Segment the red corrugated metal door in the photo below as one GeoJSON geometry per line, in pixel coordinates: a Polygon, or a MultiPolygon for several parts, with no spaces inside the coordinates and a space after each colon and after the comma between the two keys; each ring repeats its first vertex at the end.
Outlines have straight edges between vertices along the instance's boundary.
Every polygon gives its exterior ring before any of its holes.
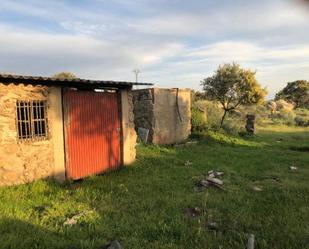
{"type": "Polygon", "coordinates": [[[88,91],[80,91],[68,90],[64,92],[64,107],[65,129],[66,159],[66,170],[67,178],[74,179],[79,179],[87,176],[101,173],[108,170],[116,168],[120,165],[120,126],[118,108],[118,102],[117,93],[112,93],[88,91]]]}

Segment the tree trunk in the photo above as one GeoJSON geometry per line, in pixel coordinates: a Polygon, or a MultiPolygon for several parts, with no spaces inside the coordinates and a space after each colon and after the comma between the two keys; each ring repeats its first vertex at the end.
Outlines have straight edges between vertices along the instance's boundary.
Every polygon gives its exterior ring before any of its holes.
{"type": "Polygon", "coordinates": [[[227,110],[224,109],[224,113],[221,119],[220,128],[222,128],[225,117],[227,113],[227,110]]]}

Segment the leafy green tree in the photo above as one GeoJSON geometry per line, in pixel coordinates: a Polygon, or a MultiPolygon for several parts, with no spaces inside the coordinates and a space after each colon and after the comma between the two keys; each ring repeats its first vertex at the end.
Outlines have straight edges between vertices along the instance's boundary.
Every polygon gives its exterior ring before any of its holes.
{"type": "Polygon", "coordinates": [[[222,127],[226,114],[236,109],[240,105],[257,104],[263,102],[267,93],[266,89],[261,87],[255,77],[255,72],[241,68],[239,64],[235,63],[230,64],[220,65],[213,76],[206,78],[201,81],[205,94],[209,99],[218,101],[221,105],[224,111],[221,121],[220,126],[222,127]]]}
{"type": "Polygon", "coordinates": [[[287,83],[287,86],[277,93],[275,97],[276,100],[283,99],[295,105],[295,108],[309,108],[309,81],[303,80],[298,80],[296,81],[287,83]]]}
{"type": "Polygon", "coordinates": [[[52,76],[54,78],[63,80],[64,79],[75,79],[77,78],[73,73],[69,72],[62,72],[58,73],[52,76]]]}

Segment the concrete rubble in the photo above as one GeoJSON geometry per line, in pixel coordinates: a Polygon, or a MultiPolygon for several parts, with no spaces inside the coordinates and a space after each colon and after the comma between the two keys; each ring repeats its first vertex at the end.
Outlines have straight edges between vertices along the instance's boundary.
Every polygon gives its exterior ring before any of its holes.
{"type": "Polygon", "coordinates": [[[247,245],[247,249],[254,249],[254,239],[255,239],[253,234],[250,234],[248,240],[247,245]]]}
{"type": "Polygon", "coordinates": [[[261,187],[255,186],[251,189],[255,192],[262,192],[263,190],[261,187]]]}
{"type": "Polygon", "coordinates": [[[62,224],[65,226],[69,226],[76,225],[79,219],[83,217],[84,216],[85,216],[94,212],[94,210],[87,210],[89,211],[84,211],[71,217],[72,218],[67,218],[65,222],[62,224]]]}
{"type": "Polygon", "coordinates": [[[183,143],[178,143],[173,146],[177,148],[178,147],[188,147],[189,146],[198,144],[198,141],[196,141],[192,140],[194,141],[190,141],[183,143]]]}
{"type": "Polygon", "coordinates": [[[199,181],[198,186],[201,188],[206,188],[212,186],[210,187],[215,187],[223,190],[223,186],[224,184],[223,180],[222,180],[217,177],[220,177],[225,173],[221,171],[217,171],[211,170],[212,171],[208,171],[206,180],[205,178],[199,181]]]}
{"type": "Polygon", "coordinates": [[[194,164],[192,162],[188,160],[189,161],[186,161],[184,165],[186,166],[190,166],[194,164]]]}
{"type": "Polygon", "coordinates": [[[123,248],[120,243],[116,240],[112,241],[106,248],[107,249],[123,249],[123,248]]]}
{"type": "Polygon", "coordinates": [[[214,231],[218,230],[219,227],[217,222],[208,222],[207,225],[208,229],[212,231],[214,231]]]}
{"type": "Polygon", "coordinates": [[[186,208],[185,211],[186,215],[190,217],[194,218],[201,215],[202,211],[200,208],[196,207],[192,208],[186,208]]]}
{"type": "Polygon", "coordinates": [[[295,171],[298,170],[298,167],[294,166],[290,166],[289,168],[291,171],[295,171]]]}

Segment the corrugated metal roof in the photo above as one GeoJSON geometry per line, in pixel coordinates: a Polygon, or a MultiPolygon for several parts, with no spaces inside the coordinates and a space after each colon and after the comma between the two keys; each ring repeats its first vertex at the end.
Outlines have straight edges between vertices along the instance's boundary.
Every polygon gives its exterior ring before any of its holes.
{"type": "Polygon", "coordinates": [[[76,87],[82,87],[101,88],[105,87],[116,88],[128,88],[134,85],[141,86],[152,86],[152,83],[139,83],[123,81],[113,81],[93,80],[77,78],[69,79],[62,79],[50,77],[34,76],[11,75],[7,74],[0,74],[0,82],[6,84],[11,84],[9,83],[18,84],[23,84],[42,85],[53,86],[76,87]]]}

